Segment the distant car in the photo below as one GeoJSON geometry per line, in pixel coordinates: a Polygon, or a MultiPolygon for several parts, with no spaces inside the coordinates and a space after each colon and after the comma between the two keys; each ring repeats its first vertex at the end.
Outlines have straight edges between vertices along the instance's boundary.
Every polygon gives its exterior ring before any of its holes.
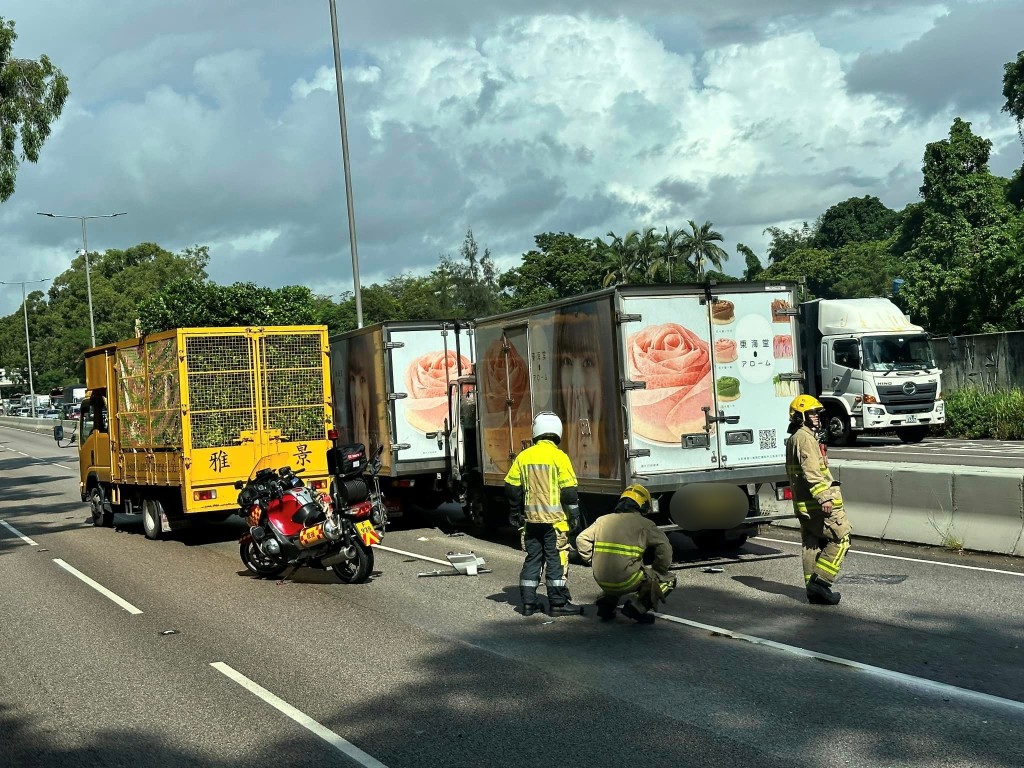
{"type": "Polygon", "coordinates": [[[27,407],[22,407],[16,415],[20,417],[27,417],[31,416],[31,408],[27,407]]]}
{"type": "Polygon", "coordinates": [[[49,409],[44,411],[38,412],[37,410],[37,417],[39,418],[57,420],[61,419],[61,411],[54,409],[49,409]]]}

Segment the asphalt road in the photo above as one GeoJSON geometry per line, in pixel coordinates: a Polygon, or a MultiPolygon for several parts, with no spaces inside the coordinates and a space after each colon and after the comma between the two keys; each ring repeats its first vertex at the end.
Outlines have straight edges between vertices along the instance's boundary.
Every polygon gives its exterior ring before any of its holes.
{"type": "MultiPolygon", "coordinates": [[[[1021,766],[1024,692],[1024,564],[1011,558],[962,556],[931,550],[856,542],[838,585],[845,597],[838,609],[807,605],[801,593],[798,553],[791,534],[780,529],[748,544],[736,559],[701,559],[681,534],[675,540],[680,583],[654,627],[641,627],[621,618],[604,625],[594,617],[524,618],[515,611],[520,554],[503,541],[458,536],[457,522],[435,513],[388,532],[383,546],[441,560],[448,551],[476,551],[494,572],[474,577],[417,577],[443,566],[392,551],[377,550],[378,576],[367,585],[349,586],[322,572],[301,570],[286,582],[252,580],[237,559],[238,520],[151,543],[143,537],[139,520],[118,516],[115,529],[93,529],[78,497],[76,458],[45,437],[0,428],[0,521],[0,553],[0,763],[15,766],[357,766],[534,766],[547,762],[585,766],[1021,766]],[[94,580],[133,611],[82,581],[55,560],[94,580]]],[[[570,577],[577,601],[590,604],[597,594],[588,570],[576,567],[570,577]]]]}
{"type": "Polygon", "coordinates": [[[904,444],[895,437],[860,437],[853,446],[845,447],[829,447],[829,457],[866,461],[903,462],[980,467],[1024,468],[1024,442],[1018,441],[933,439],[929,438],[918,444],[904,444]]]}

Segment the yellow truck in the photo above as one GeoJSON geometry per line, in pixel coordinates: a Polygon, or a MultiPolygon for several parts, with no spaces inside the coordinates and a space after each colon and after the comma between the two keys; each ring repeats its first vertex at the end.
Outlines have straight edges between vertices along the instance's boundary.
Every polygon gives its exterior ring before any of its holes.
{"type": "Polygon", "coordinates": [[[95,526],[111,526],[114,513],[141,514],[146,537],[153,539],[199,519],[223,519],[236,509],[235,481],[245,480],[256,463],[267,454],[288,453],[308,486],[325,491],[328,485],[327,455],[333,430],[327,326],[280,326],[253,328],[189,328],[173,330],[90,349],[86,353],[86,392],[79,419],[80,488],[82,500],[89,502],[95,526]]]}

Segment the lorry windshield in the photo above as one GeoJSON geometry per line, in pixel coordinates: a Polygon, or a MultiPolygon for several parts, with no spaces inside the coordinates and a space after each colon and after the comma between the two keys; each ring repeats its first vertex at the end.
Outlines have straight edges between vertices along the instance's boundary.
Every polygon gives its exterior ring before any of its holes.
{"type": "Polygon", "coordinates": [[[936,367],[929,338],[925,334],[866,337],[861,341],[864,354],[864,370],[871,371],[911,370],[933,369],[936,367]]]}

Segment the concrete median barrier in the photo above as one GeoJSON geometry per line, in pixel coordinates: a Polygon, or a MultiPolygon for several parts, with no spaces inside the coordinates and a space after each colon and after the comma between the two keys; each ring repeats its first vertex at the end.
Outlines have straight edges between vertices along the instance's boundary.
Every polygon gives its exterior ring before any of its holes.
{"type": "Polygon", "coordinates": [[[8,416],[6,417],[0,417],[0,426],[6,426],[40,434],[48,434],[52,435],[53,427],[58,424],[62,424],[68,436],[77,426],[77,422],[64,420],[62,422],[55,419],[43,419],[23,417],[8,416]]]}
{"type": "Polygon", "coordinates": [[[1024,499],[1021,494],[1024,483],[1024,474],[1019,470],[998,473],[992,470],[958,467],[953,470],[953,480],[955,507],[950,535],[962,542],[965,548],[983,551],[1024,554],[1024,543],[1021,539],[1024,528],[1024,499]]]}

